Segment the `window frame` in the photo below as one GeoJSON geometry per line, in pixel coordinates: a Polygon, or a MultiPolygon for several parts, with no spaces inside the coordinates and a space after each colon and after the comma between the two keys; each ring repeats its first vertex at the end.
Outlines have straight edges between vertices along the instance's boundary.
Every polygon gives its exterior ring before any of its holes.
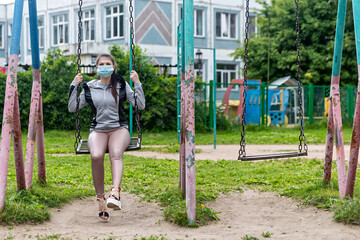
{"type": "MultiPolygon", "coordinates": [[[[96,39],[96,12],[95,8],[93,8],[91,9],[83,10],[83,18],[82,22],[83,22],[82,40],[84,42],[94,42],[96,39]],[[85,31],[86,30],[85,26],[85,22],[89,21],[89,39],[85,39],[86,34],[85,31]],[[94,39],[91,39],[91,33],[92,21],[94,25],[94,39]],[[89,12],[89,16],[87,19],[86,16],[86,12],[89,12]],[[92,18],[91,15],[92,10],[94,12],[94,16],[92,18]]],[[[78,29],[77,30],[78,32],[78,29]]]]}
{"type": "MultiPolygon", "coordinates": [[[[257,32],[257,15],[255,14],[250,13],[249,18],[250,21],[252,17],[253,20],[255,21],[252,22],[254,27],[254,31],[252,32],[253,36],[252,37],[250,31],[249,34],[249,39],[253,39],[256,38],[257,32]]],[[[249,30],[250,28],[250,22],[249,24],[249,30]]]]}
{"type": "MultiPolygon", "coordinates": [[[[221,78],[220,80],[221,86],[219,87],[218,85],[217,88],[219,90],[226,90],[233,79],[231,77],[232,72],[234,75],[234,79],[237,79],[237,64],[222,63],[218,63],[223,65],[225,65],[223,66],[230,65],[235,67],[235,69],[218,69],[218,65],[216,71],[216,84],[220,83],[219,82],[218,75],[219,72],[221,74],[221,78]],[[228,84],[227,82],[225,87],[224,84],[224,74],[228,74],[229,79],[228,84]]],[[[237,90],[237,87],[233,87],[232,90],[237,90]]]]}
{"type": "MultiPolygon", "coordinates": [[[[194,7],[194,37],[199,38],[203,38],[207,37],[205,35],[206,28],[205,21],[206,20],[205,17],[206,9],[205,9],[194,7]],[[202,23],[203,33],[202,35],[198,35],[196,34],[197,20],[196,15],[197,17],[197,12],[195,11],[201,11],[202,13],[202,23]]],[[[182,19],[183,9],[182,5],[178,5],[180,6],[179,15],[179,23],[180,23],[182,19]]]]}
{"type": "Polygon", "coordinates": [[[5,33],[5,24],[1,23],[0,25],[1,27],[0,32],[0,36],[1,34],[2,39],[0,47],[0,49],[4,49],[5,47],[5,35],[4,37],[5,33]]]}
{"type": "Polygon", "coordinates": [[[55,14],[51,16],[51,33],[52,41],[51,46],[55,46],[55,47],[64,45],[69,44],[70,40],[70,35],[69,18],[69,14],[67,13],[61,13],[59,14],[55,14]],[[62,25],[63,25],[64,40],[61,44],[60,41],[60,35],[59,26],[62,25]],[[54,33],[54,26],[56,25],[58,29],[57,43],[55,45],[54,40],[55,40],[54,33]],[[57,23],[54,23],[54,18],[61,18],[59,17],[63,16],[63,21],[59,23],[59,19],[57,19],[57,23]],[[66,40],[66,24],[67,26],[67,32],[68,36],[67,39],[67,43],[66,40]],[[67,21],[65,21],[65,16],[67,17],[67,21]]]}
{"type": "MultiPolygon", "coordinates": [[[[40,16],[38,16],[38,23],[39,45],[39,49],[45,49],[45,19],[44,15],[40,16]],[[42,47],[41,44],[41,29],[43,32],[43,38],[44,36],[43,43],[44,44],[42,47]],[[39,25],[39,21],[40,17],[43,21],[43,25],[41,26],[39,25]]],[[[27,18],[27,22],[28,30],[29,30],[27,35],[28,45],[28,50],[31,50],[31,40],[30,31],[29,18],[27,18]]]]}
{"type": "Polygon", "coordinates": [[[104,23],[105,25],[103,29],[104,29],[104,40],[111,40],[124,39],[125,37],[125,7],[123,3],[121,3],[119,4],[107,6],[104,7],[104,23]],[[118,17],[118,36],[114,37],[113,19],[115,16],[118,17]],[[107,18],[110,18],[110,37],[107,37],[107,18]],[[118,7],[118,11],[115,15],[113,12],[114,7],[118,7]],[[107,12],[106,12],[109,7],[111,10],[111,11],[110,15],[107,15],[107,12]],[[123,23],[121,26],[120,22],[121,16],[123,19],[123,23]],[[122,12],[120,12],[120,6],[122,6],[122,12]],[[123,35],[121,37],[121,30],[122,28],[122,33],[123,35]]]}
{"type": "Polygon", "coordinates": [[[194,37],[203,38],[205,38],[205,13],[204,9],[200,9],[194,8],[194,37]],[[202,13],[202,33],[201,35],[197,35],[197,13],[198,15],[197,11],[201,11],[202,13]]]}
{"type": "Polygon", "coordinates": [[[238,15],[239,14],[230,12],[222,11],[216,11],[214,20],[215,22],[215,38],[219,40],[239,40],[238,31],[239,20],[238,19],[238,15]],[[222,14],[228,14],[228,31],[229,33],[227,37],[222,36],[222,29],[220,29],[220,32],[221,36],[217,36],[217,15],[220,14],[220,27],[222,27],[222,25],[221,18],[222,14]],[[234,15],[235,17],[235,36],[233,39],[231,36],[231,16],[234,15]]]}

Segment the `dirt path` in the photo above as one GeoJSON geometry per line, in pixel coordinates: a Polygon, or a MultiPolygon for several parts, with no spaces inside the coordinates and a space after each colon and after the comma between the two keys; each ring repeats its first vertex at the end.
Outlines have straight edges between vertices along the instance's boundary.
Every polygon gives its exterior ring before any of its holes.
{"type": "Polygon", "coordinates": [[[59,234],[59,238],[84,239],[130,239],[154,236],[163,236],[168,239],[218,239],[237,240],[246,235],[265,239],[260,234],[268,231],[273,234],[270,239],[297,239],[316,240],[333,239],[356,240],[360,234],[360,227],[348,226],[333,222],[332,213],[319,210],[313,207],[298,206],[297,202],[290,199],[277,196],[272,193],[261,193],[248,190],[241,194],[235,193],[228,195],[223,195],[214,202],[209,203],[208,206],[216,211],[220,212],[219,216],[221,220],[196,229],[182,228],[162,220],[162,214],[161,207],[154,203],[139,202],[138,197],[126,193],[122,194],[123,210],[115,212],[110,212],[112,218],[110,223],[98,223],[96,216],[96,204],[95,199],[77,200],[61,209],[53,209],[52,214],[52,220],[46,223],[37,225],[24,225],[16,226],[10,230],[6,227],[0,227],[0,239],[39,239],[36,235],[47,236],[59,234]]]}
{"type": "MultiPolygon", "coordinates": [[[[239,145],[217,145],[215,150],[212,145],[196,145],[196,149],[202,150],[195,155],[196,160],[236,160],[238,157],[239,145]]],[[[247,155],[266,154],[270,154],[284,152],[292,152],[297,151],[298,147],[297,145],[247,145],[246,148],[247,155]]],[[[146,151],[137,152],[133,151],[126,154],[144,157],[149,157],[163,159],[179,159],[179,153],[162,153],[146,151]]],[[[315,158],[318,159],[323,160],[325,156],[325,145],[308,145],[308,156],[305,158],[311,159],[315,158]]],[[[348,159],[348,152],[350,146],[345,145],[345,159],[348,159]]],[[[334,160],[336,157],[334,149],[334,160]]]]}
{"type": "MultiPolygon", "coordinates": [[[[333,213],[320,210],[313,207],[298,206],[299,202],[270,193],[261,193],[248,190],[241,194],[237,193],[221,196],[214,202],[206,203],[210,208],[221,213],[218,215],[221,221],[213,222],[206,226],[195,229],[182,228],[163,220],[161,207],[155,203],[140,202],[137,196],[126,193],[122,193],[123,210],[115,212],[110,211],[111,221],[107,223],[99,223],[97,219],[97,204],[94,198],[74,201],[60,209],[53,209],[51,221],[37,225],[24,225],[14,226],[11,230],[7,227],[0,226],[0,239],[40,239],[37,235],[48,236],[59,234],[59,238],[82,239],[131,239],[154,236],[163,236],[167,239],[240,239],[246,235],[264,239],[260,234],[268,231],[273,234],[270,239],[278,239],[335,240],[342,239],[346,240],[359,239],[360,233],[360,227],[343,225],[332,220],[333,213]]],[[[223,159],[232,160],[237,158],[238,145],[218,145],[216,151],[210,146],[196,146],[202,152],[196,155],[197,160],[204,159],[219,160],[223,159]]],[[[272,153],[297,149],[297,145],[247,145],[248,154],[272,153]]],[[[166,154],[151,152],[130,152],[126,154],[148,157],[178,159],[178,154],[166,154]]],[[[308,158],[317,158],[322,160],[324,155],[324,145],[310,145],[308,158]]]]}

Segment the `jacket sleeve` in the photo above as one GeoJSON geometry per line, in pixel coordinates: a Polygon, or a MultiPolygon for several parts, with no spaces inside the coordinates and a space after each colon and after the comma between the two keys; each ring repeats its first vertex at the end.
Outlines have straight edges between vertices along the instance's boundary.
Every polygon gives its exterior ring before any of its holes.
{"type": "MultiPolygon", "coordinates": [[[[137,84],[136,82],[134,86],[135,92],[135,94],[137,102],[138,109],[141,110],[145,109],[145,98],[144,93],[142,87],[142,85],[139,81],[137,84]]],[[[134,91],[133,91],[130,86],[126,81],[126,92],[127,100],[135,107],[134,91]]]]}
{"type": "MultiPolygon", "coordinates": [[[[70,86],[69,96],[68,107],[69,112],[76,112],[77,100],[77,90],[78,83],[74,82],[72,82],[70,86]]],[[[84,91],[83,89],[80,95],[80,99],[79,108],[80,109],[87,105],[87,103],[85,99],[84,91]]]]}

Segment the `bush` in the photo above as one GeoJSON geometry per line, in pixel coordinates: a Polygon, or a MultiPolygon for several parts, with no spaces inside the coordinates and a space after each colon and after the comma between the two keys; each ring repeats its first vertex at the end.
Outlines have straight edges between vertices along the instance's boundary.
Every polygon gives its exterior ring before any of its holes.
{"type": "MultiPolygon", "coordinates": [[[[68,102],[69,86],[76,74],[77,67],[75,56],[65,57],[59,49],[56,49],[48,51],[41,65],[42,87],[44,126],[46,130],[52,129],[63,130],[75,130],[75,124],[76,114],[68,112],[68,102]]],[[[141,124],[143,130],[153,131],[176,130],[176,78],[170,78],[168,79],[157,75],[156,69],[140,48],[136,47],[135,52],[135,68],[139,74],[142,82],[146,100],[146,109],[141,112],[141,124]]],[[[32,74],[29,70],[28,72],[18,72],[18,85],[20,108],[21,125],[23,130],[28,129],[32,84],[32,74]]],[[[115,45],[110,50],[116,61],[117,69],[117,73],[121,75],[129,82],[129,53],[122,47],[115,45]]],[[[80,121],[82,129],[89,129],[92,118],[92,113],[90,107],[85,107],[80,112],[80,121]]],[[[0,74],[0,92],[5,94],[6,76],[0,74]]],[[[4,97],[0,97],[0,116],[2,120],[4,97]]],[[[84,82],[92,79],[88,76],[84,75],[84,82]]],[[[129,109],[127,104],[126,109],[129,109]]],[[[134,130],[136,125],[134,124],[134,130]]]]}

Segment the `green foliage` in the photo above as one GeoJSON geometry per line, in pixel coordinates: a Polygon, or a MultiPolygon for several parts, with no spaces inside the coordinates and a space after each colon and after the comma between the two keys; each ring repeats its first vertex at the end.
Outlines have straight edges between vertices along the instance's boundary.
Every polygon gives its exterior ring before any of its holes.
{"type": "MultiPolygon", "coordinates": [[[[297,77],[296,45],[295,18],[295,9],[293,1],[283,0],[272,0],[270,6],[264,1],[260,1],[264,7],[258,16],[258,24],[260,34],[255,38],[249,40],[249,48],[248,52],[249,58],[248,77],[251,79],[260,79],[266,82],[268,71],[268,56],[270,57],[269,78],[270,82],[275,80],[280,77],[287,76],[297,77]]],[[[304,1],[299,1],[299,13],[301,51],[301,67],[303,79],[303,83],[312,83],[322,85],[328,85],[331,79],[332,65],[336,26],[337,6],[338,1],[318,0],[320,1],[306,0],[304,1]]],[[[355,48],[354,32],[351,1],[348,1],[347,14],[347,18],[344,41],[344,49],[342,58],[341,79],[341,84],[346,84],[350,83],[354,85],[357,78],[356,65],[356,59],[353,53],[355,48]]],[[[235,59],[244,57],[244,48],[238,48],[232,55],[235,59]]]]}
{"type": "Polygon", "coordinates": [[[270,238],[272,234],[273,235],[274,234],[268,231],[267,232],[263,232],[261,235],[265,238],[270,238]]]}
{"type": "Polygon", "coordinates": [[[247,235],[244,236],[240,239],[245,240],[259,240],[259,238],[253,236],[247,235]]]}
{"type": "MultiPolygon", "coordinates": [[[[68,130],[75,130],[75,124],[76,114],[68,112],[68,101],[69,87],[76,73],[77,68],[75,56],[63,56],[63,53],[58,49],[48,50],[41,66],[44,125],[45,129],[68,130]]],[[[141,119],[142,129],[157,131],[176,129],[176,78],[165,78],[156,74],[157,70],[139,47],[135,48],[135,68],[139,74],[142,82],[146,100],[146,109],[141,112],[141,119]]],[[[18,72],[18,84],[20,104],[20,111],[22,129],[27,129],[29,118],[31,96],[32,84],[32,72],[18,72]]],[[[111,47],[110,52],[115,57],[117,68],[117,73],[121,75],[129,82],[129,52],[122,47],[115,45],[111,47]]],[[[92,118],[92,113],[90,107],[86,107],[80,110],[80,122],[83,130],[89,129],[92,118]]],[[[6,76],[0,73],[0,92],[5,93],[6,76]]],[[[0,117],[2,118],[3,111],[4,97],[0,97],[0,117]]],[[[84,74],[84,81],[88,81],[92,79],[84,74]]],[[[126,104],[126,110],[130,106],[126,104]]],[[[134,127],[136,126],[134,121],[134,127]]]]}

